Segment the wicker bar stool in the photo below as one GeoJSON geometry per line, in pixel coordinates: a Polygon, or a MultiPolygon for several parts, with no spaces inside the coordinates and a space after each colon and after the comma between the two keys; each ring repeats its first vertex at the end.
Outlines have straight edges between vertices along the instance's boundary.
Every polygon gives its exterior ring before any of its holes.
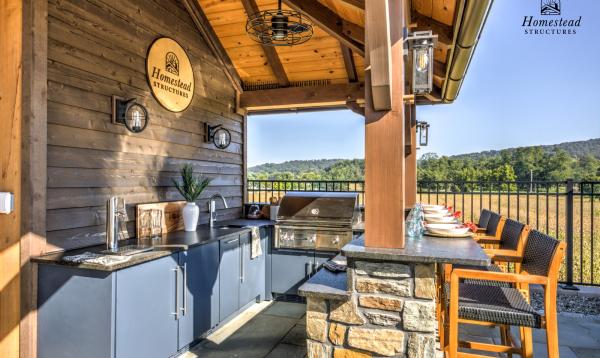
{"type": "Polygon", "coordinates": [[[449,325],[440,325],[445,329],[440,334],[440,339],[444,334],[444,349],[448,357],[480,357],[474,354],[458,352],[458,347],[499,353],[518,354],[524,357],[532,357],[532,328],[541,328],[546,330],[549,358],[559,357],[556,303],[557,284],[560,264],[564,256],[566,244],[532,229],[529,233],[522,258],[511,257],[512,262],[520,263],[518,273],[495,272],[463,269],[452,270],[450,283],[445,283],[443,301],[445,305],[443,319],[449,325]],[[476,342],[459,342],[458,337],[459,322],[488,326],[498,325],[520,327],[520,344],[508,333],[507,337],[503,337],[503,344],[498,345],[476,342]],[[529,303],[529,284],[541,284],[544,289],[544,314],[534,310],[529,303]],[[505,282],[516,286],[510,287],[465,283],[465,279],[505,282]]]}
{"type": "Polygon", "coordinates": [[[502,232],[503,228],[506,218],[495,212],[489,211],[489,218],[484,232],[479,235],[477,235],[473,238],[477,241],[484,239],[492,240],[495,239],[498,241],[500,240],[500,235],[502,232]]]}
{"type": "MultiPolygon", "coordinates": [[[[455,269],[464,269],[495,272],[507,272],[510,263],[514,264],[515,272],[519,272],[519,263],[512,263],[517,259],[522,258],[526,240],[531,230],[529,226],[511,219],[506,219],[502,229],[499,241],[494,238],[494,242],[499,242],[500,249],[483,249],[493,262],[488,266],[444,265],[444,282],[450,282],[451,272],[455,269]]],[[[509,287],[515,287],[511,283],[499,281],[480,280],[478,279],[468,278],[460,281],[466,283],[488,286],[509,287]]],[[[438,328],[441,333],[444,329],[441,317],[444,309],[439,298],[437,310],[439,326],[438,328]]],[[[500,324],[499,328],[503,343],[507,343],[508,327],[500,324]]],[[[438,296],[444,294],[439,291],[444,289],[443,285],[438,287],[438,296]]],[[[445,337],[440,334],[440,341],[443,343],[445,337]]]]}
{"type": "Polygon", "coordinates": [[[476,233],[481,234],[485,234],[492,212],[491,211],[486,209],[482,209],[477,225],[477,229],[476,233]]]}

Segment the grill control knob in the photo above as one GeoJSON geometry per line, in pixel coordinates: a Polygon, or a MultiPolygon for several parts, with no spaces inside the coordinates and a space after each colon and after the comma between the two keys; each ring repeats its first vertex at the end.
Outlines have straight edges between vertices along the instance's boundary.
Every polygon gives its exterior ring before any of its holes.
{"type": "Polygon", "coordinates": [[[314,234],[310,236],[309,241],[311,243],[315,243],[316,241],[316,234],[314,234]]]}
{"type": "Polygon", "coordinates": [[[332,238],[332,243],[335,244],[339,244],[340,241],[339,236],[336,236],[333,240],[332,238]]]}

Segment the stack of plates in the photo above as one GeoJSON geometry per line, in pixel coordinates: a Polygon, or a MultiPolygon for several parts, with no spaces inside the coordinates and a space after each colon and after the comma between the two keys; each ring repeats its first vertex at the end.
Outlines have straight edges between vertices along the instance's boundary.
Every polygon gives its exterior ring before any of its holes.
{"type": "Polygon", "coordinates": [[[432,224],[428,223],[426,226],[427,234],[432,236],[449,237],[467,237],[472,235],[468,227],[461,224],[432,224]]]}
{"type": "Polygon", "coordinates": [[[458,221],[455,217],[451,216],[445,216],[431,215],[425,214],[425,221],[429,223],[436,224],[454,224],[458,223],[458,221]]]}
{"type": "Polygon", "coordinates": [[[422,203],[422,208],[425,210],[442,210],[447,208],[443,205],[424,204],[423,205],[422,203]]]}

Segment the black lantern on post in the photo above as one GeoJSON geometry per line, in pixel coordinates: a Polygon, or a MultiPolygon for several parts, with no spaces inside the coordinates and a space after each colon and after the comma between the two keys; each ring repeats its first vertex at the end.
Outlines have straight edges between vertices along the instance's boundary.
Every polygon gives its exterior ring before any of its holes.
{"type": "Polygon", "coordinates": [[[427,146],[428,144],[428,129],[430,126],[427,122],[421,121],[417,121],[417,128],[419,136],[419,146],[427,146]]]}
{"type": "Polygon", "coordinates": [[[427,93],[431,92],[433,87],[432,83],[433,75],[433,62],[434,64],[433,51],[434,46],[437,39],[437,35],[432,35],[432,31],[418,31],[410,34],[405,40],[408,44],[408,49],[412,51],[413,66],[412,71],[412,88],[415,95],[427,93]]]}

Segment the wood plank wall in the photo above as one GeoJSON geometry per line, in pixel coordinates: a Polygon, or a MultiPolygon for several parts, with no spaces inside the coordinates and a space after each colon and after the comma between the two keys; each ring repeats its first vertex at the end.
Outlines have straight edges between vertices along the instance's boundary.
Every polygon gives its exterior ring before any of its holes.
{"type": "Polygon", "coordinates": [[[243,190],[243,117],[235,113],[235,91],[182,5],[175,0],[49,0],[48,13],[48,126],[47,251],[85,246],[104,242],[106,200],[112,195],[123,196],[128,204],[128,233],[134,235],[134,204],[159,201],[181,200],[180,196],[172,186],[171,179],[178,177],[178,171],[184,163],[191,163],[197,172],[206,174],[214,179],[200,202],[201,222],[208,222],[207,197],[219,191],[228,201],[229,209],[219,210],[219,219],[238,217],[241,213],[243,190]],[[194,68],[196,84],[192,105],[184,112],[176,114],[163,109],[151,95],[145,77],[145,58],[148,47],[154,39],[161,36],[173,37],[188,51],[194,68]],[[147,106],[151,119],[150,126],[141,134],[131,134],[124,127],[111,124],[111,95],[136,98],[147,106]],[[222,125],[232,132],[232,144],[224,151],[203,142],[203,122],[222,125]]]}

